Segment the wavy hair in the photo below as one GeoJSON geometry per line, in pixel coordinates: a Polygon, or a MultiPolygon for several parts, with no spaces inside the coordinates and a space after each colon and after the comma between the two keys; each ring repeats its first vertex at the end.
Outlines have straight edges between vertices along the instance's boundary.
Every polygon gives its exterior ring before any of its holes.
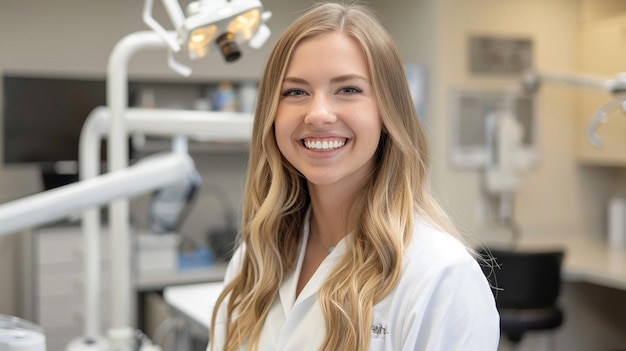
{"type": "MultiPolygon", "coordinates": [[[[380,301],[395,287],[400,275],[403,250],[410,240],[416,215],[440,229],[458,236],[452,224],[431,195],[428,183],[428,145],[413,104],[402,63],[395,43],[373,12],[361,5],[353,4],[319,3],[289,26],[279,38],[271,52],[260,83],[252,135],[243,206],[243,225],[238,244],[245,246],[241,269],[218,298],[217,305],[226,304],[227,319],[224,351],[234,351],[247,343],[247,350],[256,350],[267,314],[278,295],[279,287],[286,273],[295,267],[303,222],[309,203],[306,180],[281,155],[275,138],[274,123],[283,79],[294,50],[303,39],[331,32],[340,32],[354,39],[360,46],[366,59],[384,130],[380,142],[376,168],[362,191],[357,194],[352,207],[349,226],[353,229],[346,241],[346,253],[321,287],[317,296],[325,321],[326,335],[320,350],[368,350],[373,306],[380,301]]],[[[213,334],[218,307],[214,309],[211,328],[213,334]]]]}

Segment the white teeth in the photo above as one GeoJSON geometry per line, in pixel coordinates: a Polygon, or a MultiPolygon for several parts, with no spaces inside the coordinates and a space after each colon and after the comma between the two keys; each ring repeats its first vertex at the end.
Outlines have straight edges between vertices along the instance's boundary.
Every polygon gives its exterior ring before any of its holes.
{"type": "Polygon", "coordinates": [[[341,147],[345,145],[345,140],[323,141],[324,142],[318,141],[306,141],[305,139],[304,144],[307,149],[308,149],[316,151],[328,151],[336,149],[341,147]]]}

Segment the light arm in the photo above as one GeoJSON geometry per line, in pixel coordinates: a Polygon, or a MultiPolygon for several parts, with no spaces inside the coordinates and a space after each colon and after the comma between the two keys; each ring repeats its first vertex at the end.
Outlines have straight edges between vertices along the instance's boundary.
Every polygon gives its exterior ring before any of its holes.
{"type": "Polygon", "coordinates": [[[87,209],[104,205],[114,200],[136,196],[162,187],[173,183],[185,177],[193,171],[194,167],[192,159],[187,155],[179,153],[168,154],[149,157],[133,166],[120,170],[30,196],[0,205],[0,236],[59,220],[87,209]]]}
{"type": "MultiPolygon", "coordinates": [[[[585,74],[566,72],[549,72],[545,71],[535,72],[531,71],[526,73],[523,78],[523,85],[526,92],[534,93],[539,87],[542,81],[546,81],[571,85],[605,91],[614,95],[626,92],[626,73],[618,73],[614,79],[612,79],[585,74]]],[[[587,125],[587,139],[594,147],[602,147],[602,142],[596,132],[597,127],[606,121],[606,117],[609,112],[616,110],[621,110],[626,112],[626,97],[619,97],[599,107],[587,125]]]]}

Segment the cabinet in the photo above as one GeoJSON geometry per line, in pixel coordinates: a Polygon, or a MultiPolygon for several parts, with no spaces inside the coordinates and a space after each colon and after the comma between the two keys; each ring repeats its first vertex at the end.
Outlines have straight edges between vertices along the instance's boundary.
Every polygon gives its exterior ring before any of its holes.
{"type": "MultiPolygon", "coordinates": [[[[581,135],[577,149],[579,161],[586,164],[614,166],[626,166],[626,119],[621,111],[616,111],[608,115],[608,120],[596,130],[603,142],[603,146],[599,148],[594,147],[586,140],[586,130],[588,122],[596,112],[597,108],[607,103],[615,98],[604,92],[580,89],[578,103],[578,135],[581,135]]],[[[582,24],[579,36],[580,41],[579,54],[580,72],[614,78],[618,72],[626,72],[626,15],[622,14],[618,16],[590,21],[582,24]]]]}
{"type": "MultiPolygon", "coordinates": [[[[34,306],[34,321],[44,329],[46,337],[48,351],[65,350],[67,345],[72,339],[82,336],[84,332],[84,269],[85,255],[80,227],[64,226],[38,229],[33,232],[33,285],[32,294],[34,306]]],[[[102,284],[100,294],[102,302],[100,306],[102,321],[102,327],[107,329],[110,324],[110,290],[107,284],[102,284]]],[[[101,263],[102,281],[106,282],[110,280],[110,271],[109,267],[110,257],[108,248],[107,235],[102,235],[101,263]]]]}
{"type": "MultiPolygon", "coordinates": [[[[218,112],[236,112],[234,118],[251,119],[256,101],[258,82],[253,80],[228,80],[205,82],[191,81],[139,80],[129,82],[130,97],[128,102],[132,107],[203,111],[218,112]]],[[[150,153],[169,149],[171,144],[171,137],[159,137],[147,135],[135,134],[132,138],[132,149],[140,156],[150,153]]],[[[242,152],[247,150],[247,143],[222,142],[208,142],[190,137],[189,142],[189,152],[242,152]]]]}
{"type": "MultiPolygon", "coordinates": [[[[21,272],[29,281],[23,287],[25,306],[31,313],[25,317],[44,328],[48,351],[64,351],[70,341],[84,335],[84,268],[85,256],[82,231],[79,226],[60,226],[46,227],[34,230],[30,236],[29,244],[23,248],[23,255],[30,258],[31,264],[28,272],[21,272]]],[[[202,268],[196,268],[188,270],[178,270],[135,272],[133,287],[136,293],[139,328],[143,330],[144,294],[152,292],[160,292],[167,286],[209,282],[222,280],[226,269],[225,262],[202,268]]],[[[103,227],[101,241],[101,280],[100,301],[101,325],[103,336],[110,326],[111,316],[110,261],[115,257],[111,253],[106,228],[103,227]]]]}

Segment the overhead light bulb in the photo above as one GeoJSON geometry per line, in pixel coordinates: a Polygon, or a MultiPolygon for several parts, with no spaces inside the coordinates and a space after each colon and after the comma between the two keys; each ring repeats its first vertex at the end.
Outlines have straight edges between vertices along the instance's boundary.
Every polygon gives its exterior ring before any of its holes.
{"type": "Polygon", "coordinates": [[[236,35],[241,36],[241,40],[249,40],[257,30],[260,20],[260,10],[255,8],[235,17],[228,25],[228,31],[236,35]]]}
{"type": "Polygon", "coordinates": [[[200,58],[206,56],[209,52],[210,44],[215,38],[218,28],[215,24],[203,27],[197,28],[192,31],[189,37],[187,44],[188,54],[191,59],[195,59],[200,58]]]}
{"type": "Polygon", "coordinates": [[[237,44],[246,42],[253,38],[268,17],[262,13],[262,3],[258,0],[199,0],[189,4],[187,8],[188,15],[181,29],[189,34],[185,38],[189,58],[197,59],[219,49],[226,61],[231,62],[236,60],[242,55],[237,44]],[[203,37],[207,40],[195,40],[194,35],[198,29],[203,28],[209,23],[216,27],[215,31],[203,37]],[[206,48],[201,48],[202,44],[206,48]]]}
{"type": "Polygon", "coordinates": [[[170,67],[181,74],[188,74],[189,70],[172,58],[174,53],[185,51],[188,58],[193,60],[201,58],[215,51],[220,51],[228,63],[236,60],[242,55],[237,45],[243,42],[248,42],[250,47],[257,49],[261,47],[269,37],[271,32],[265,23],[271,18],[271,12],[263,10],[263,6],[260,0],[196,0],[188,3],[186,14],[182,10],[177,0],[162,0],[173,24],[176,29],[175,33],[170,33],[151,16],[153,0],[147,0],[144,9],[144,22],[166,41],[170,49],[170,67]]]}

